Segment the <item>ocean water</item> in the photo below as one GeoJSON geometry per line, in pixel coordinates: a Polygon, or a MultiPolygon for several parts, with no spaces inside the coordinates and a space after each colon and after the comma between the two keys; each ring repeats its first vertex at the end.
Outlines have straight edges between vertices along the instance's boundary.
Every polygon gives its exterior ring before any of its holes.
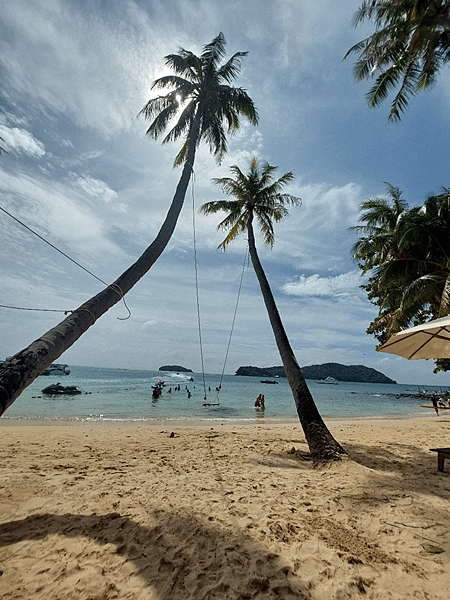
{"type": "MultiPolygon", "coordinates": [[[[220,393],[215,392],[220,380],[220,375],[205,374],[205,388],[202,374],[82,367],[70,366],[70,376],[39,376],[4,413],[2,419],[41,420],[52,422],[65,421],[124,421],[157,423],[164,422],[182,425],[224,422],[256,423],[261,421],[275,423],[298,419],[291,391],[285,378],[277,379],[277,384],[262,384],[259,378],[228,375],[224,376],[220,393]],[[40,391],[47,386],[58,381],[63,385],[76,385],[82,390],[82,394],[73,396],[47,396],[40,391]],[[152,388],[160,378],[166,384],[158,401],[152,398],[152,388]],[[255,399],[260,393],[264,394],[266,410],[262,412],[254,407],[255,399]]],[[[419,393],[419,386],[341,382],[336,385],[322,384],[308,379],[307,383],[323,419],[342,418],[403,418],[428,414],[432,411],[419,407],[424,401],[414,396],[419,393]]],[[[422,390],[439,393],[445,390],[439,387],[421,386],[422,390]]]]}

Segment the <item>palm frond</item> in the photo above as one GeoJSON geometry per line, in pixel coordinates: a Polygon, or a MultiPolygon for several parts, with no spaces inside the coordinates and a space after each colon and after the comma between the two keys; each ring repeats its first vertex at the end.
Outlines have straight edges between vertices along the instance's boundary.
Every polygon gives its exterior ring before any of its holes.
{"type": "Polygon", "coordinates": [[[165,109],[158,113],[154,120],[149,127],[146,132],[149,136],[155,138],[153,139],[158,139],[160,136],[166,129],[169,123],[178,111],[178,107],[177,103],[173,103],[168,105],[165,109]]]}
{"type": "Polygon", "coordinates": [[[154,81],[150,89],[163,89],[169,87],[176,88],[178,94],[180,90],[186,89],[193,90],[193,84],[185,78],[179,76],[173,75],[168,75],[160,78],[154,81]]]}
{"type": "Polygon", "coordinates": [[[450,271],[444,283],[444,288],[442,293],[441,300],[439,308],[439,316],[445,316],[450,314],[450,271]]]}
{"type": "Polygon", "coordinates": [[[248,52],[237,52],[221,67],[218,70],[217,74],[219,81],[224,81],[230,83],[240,74],[241,68],[241,58],[242,58],[248,55],[248,52]]]}
{"type": "Polygon", "coordinates": [[[409,97],[413,96],[417,93],[420,80],[420,69],[414,60],[408,66],[403,69],[403,82],[391,105],[391,109],[388,118],[388,122],[393,121],[401,121],[401,113],[404,112],[408,105],[409,97]]]}
{"type": "Polygon", "coordinates": [[[176,95],[173,91],[165,96],[159,96],[155,98],[150,99],[137,115],[143,115],[146,119],[150,119],[161,112],[173,106],[175,107],[177,104],[176,95]]]}
{"type": "Polygon", "coordinates": [[[372,108],[377,106],[387,98],[389,94],[396,86],[402,74],[401,70],[397,66],[393,66],[380,74],[377,78],[375,83],[366,94],[367,105],[372,108]]]}
{"type": "Polygon", "coordinates": [[[197,70],[199,69],[201,64],[198,58],[192,53],[181,48],[178,54],[172,54],[165,57],[165,64],[178,75],[193,83],[198,80],[197,70]]]}
{"type": "Polygon", "coordinates": [[[220,60],[225,54],[225,46],[226,44],[224,35],[221,31],[210,43],[205,45],[202,53],[201,58],[203,65],[203,69],[206,70],[212,69],[216,70],[220,60]]]}
{"type": "MultiPolygon", "coordinates": [[[[184,134],[189,132],[190,126],[193,120],[195,112],[195,101],[193,100],[187,105],[186,105],[178,119],[178,120],[171,129],[163,140],[163,144],[169,143],[177,140],[184,134]]],[[[176,112],[179,112],[179,106],[178,108],[176,112]]]]}
{"type": "Polygon", "coordinates": [[[230,243],[241,233],[245,230],[246,226],[242,221],[236,221],[231,227],[227,235],[223,241],[219,244],[218,249],[225,250],[229,243],[230,243]]]}
{"type": "Polygon", "coordinates": [[[186,161],[189,149],[190,143],[189,137],[188,139],[187,137],[180,151],[177,154],[174,161],[174,167],[180,166],[186,161]]]}

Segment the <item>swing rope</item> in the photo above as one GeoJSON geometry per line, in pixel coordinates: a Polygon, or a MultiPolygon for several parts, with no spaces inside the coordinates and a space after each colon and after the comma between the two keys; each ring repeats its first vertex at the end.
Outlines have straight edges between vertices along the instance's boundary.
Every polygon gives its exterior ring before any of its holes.
{"type": "Polygon", "coordinates": [[[200,308],[199,295],[198,274],[197,248],[196,239],[195,209],[195,193],[194,189],[195,179],[195,173],[192,168],[191,191],[192,189],[192,210],[193,232],[193,242],[194,260],[195,282],[196,295],[197,313],[198,329],[202,374],[204,394],[204,400],[207,401],[206,387],[204,363],[202,336],[201,323],[200,308]]]}
{"type": "Polygon", "coordinates": [[[199,341],[202,372],[202,377],[204,393],[204,406],[219,405],[219,396],[222,386],[223,379],[226,366],[236,319],[241,292],[245,268],[249,263],[249,252],[248,243],[246,248],[235,307],[229,338],[219,384],[216,389],[217,393],[217,402],[213,404],[207,403],[207,396],[205,374],[202,335],[199,294],[198,273],[197,247],[196,236],[195,201],[195,174],[192,168],[191,191],[192,189],[192,211],[193,233],[193,245],[194,261],[195,283],[196,294],[197,316],[199,341]]]}
{"type": "Polygon", "coordinates": [[[231,328],[228,343],[223,366],[220,379],[219,385],[217,389],[217,398],[218,400],[221,388],[227,361],[233,333],[234,329],[238,306],[240,298],[243,280],[245,269],[247,265],[248,268],[249,260],[249,249],[247,244],[246,250],[244,255],[244,259],[242,268],[239,286],[231,328]]]}

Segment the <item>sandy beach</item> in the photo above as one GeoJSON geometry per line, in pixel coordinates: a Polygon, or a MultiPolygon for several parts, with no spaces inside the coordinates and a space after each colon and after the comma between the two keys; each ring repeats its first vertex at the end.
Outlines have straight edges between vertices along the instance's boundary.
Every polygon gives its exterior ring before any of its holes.
{"type": "Polygon", "coordinates": [[[446,472],[437,472],[437,457],[429,448],[450,446],[450,414],[417,419],[328,421],[329,429],[350,454],[348,459],[317,469],[303,456],[308,450],[300,424],[234,426],[176,428],[102,424],[26,425],[4,421],[0,424],[1,471],[0,476],[0,586],[2,599],[61,600],[65,599],[106,600],[117,598],[133,600],[242,599],[302,598],[318,600],[375,599],[446,599],[450,588],[450,459],[445,466],[446,472]]]}

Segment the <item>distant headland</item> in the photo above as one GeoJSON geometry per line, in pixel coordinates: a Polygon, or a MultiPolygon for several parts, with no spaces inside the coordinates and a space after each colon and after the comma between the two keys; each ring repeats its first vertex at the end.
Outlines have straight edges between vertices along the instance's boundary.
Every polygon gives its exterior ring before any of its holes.
{"type": "Polygon", "coordinates": [[[163,371],[182,372],[187,372],[191,373],[194,372],[190,369],[177,365],[164,365],[166,366],[161,366],[158,371],[163,371]]]}
{"type": "MultiPolygon", "coordinates": [[[[389,378],[382,373],[372,368],[361,365],[344,365],[337,363],[326,363],[319,365],[310,365],[301,368],[305,379],[316,380],[322,380],[328,377],[334,378],[338,381],[355,382],[396,384],[397,382],[389,378]]],[[[286,377],[284,367],[278,366],[262,368],[251,366],[240,366],[234,375],[246,376],[265,377],[286,377]]]]}

